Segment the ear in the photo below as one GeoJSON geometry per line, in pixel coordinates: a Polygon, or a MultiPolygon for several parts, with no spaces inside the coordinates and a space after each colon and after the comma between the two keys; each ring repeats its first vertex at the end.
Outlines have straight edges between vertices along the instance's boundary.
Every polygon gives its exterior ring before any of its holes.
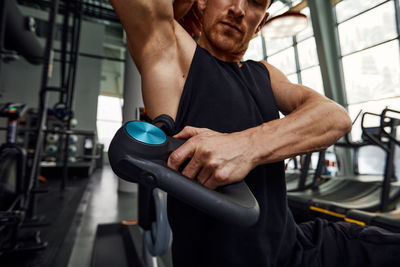
{"type": "Polygon", "coordinates": [[[207,0],[198,0],[197,2],[198,8],[200,12],[203,12],[206,7],[207,3],[207,0]]]}
{"type": "Polygon", "coordinates": [[[258,33],[264,25],[265,25],[270,14],[267,12],[266,13],[259,25],[256,30],[256,33],[258,33]]]}

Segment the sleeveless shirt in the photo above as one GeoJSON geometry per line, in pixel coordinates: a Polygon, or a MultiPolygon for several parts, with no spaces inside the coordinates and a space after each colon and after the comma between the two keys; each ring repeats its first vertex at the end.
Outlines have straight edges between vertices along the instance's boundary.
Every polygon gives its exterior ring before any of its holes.
{"type": "MultiPolygon", "coordinates": [[[[260,208],[260,219],[254,226],[246,228],[225,224],[171,197],[168,198],[168,216],[173,235],[172,255],[174,267],[198,267],[226,266],[255,267],[296,265],[299,255],[294,252],[301,249],[296,241],[296,225],[287,205],[283,162],[279,162],[255,167],[244,180],[258,201],[260,208]]],[[[180,101],[176,121],[176,128],[178,132],[186,126],[202,127],[225,133],[238,132],[261,124],[279,118],[278,108],[271,87],[268,69],[261,63],[249,60],[244,62],[240,68],[237,63],[222,61],[214,57],[206,50],[197,45],[180,101]]]]}

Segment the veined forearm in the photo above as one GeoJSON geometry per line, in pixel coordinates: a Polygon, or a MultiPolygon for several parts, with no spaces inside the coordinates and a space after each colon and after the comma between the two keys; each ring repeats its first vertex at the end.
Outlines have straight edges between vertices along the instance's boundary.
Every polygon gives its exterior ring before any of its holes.
{"type": "Polygon", "coordinates": [[[332,101],[328,100],[321,102],[319,98],[314,101],[310,100],[306,104],[302,105],[284,118],[272,121],[255,128],[249,129],[252,142],[249,143],[254,145],[254,160],[257,166],[264,163],[276,162],[297,155],[320,150],[325,149],[337,141],[342,136],[351,130],[351,121],[345,110],[332,101]]]}

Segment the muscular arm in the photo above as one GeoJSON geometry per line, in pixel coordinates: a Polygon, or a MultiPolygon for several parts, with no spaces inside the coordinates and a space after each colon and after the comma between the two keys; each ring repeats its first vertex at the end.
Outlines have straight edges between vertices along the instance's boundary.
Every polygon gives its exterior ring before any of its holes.
{"type": "Polygon", "coordinates": [[[172,4],[170,0],[110,0],[127,34],[128,42],[128,46],[132,56],[139,70],[143,70],[148,65],[162,55],[162,51],[174,45],[174,25],[172,4]]]}
{"type": "Polygon", "coordinates": [[[179,101],[194,52],[196,44],[180,25],[174,19],[174,14],[171,0],[110,0],[127,34],[128,47],[131,55],[141,75],[142,81],[142,90],[144,103],[149,116],[153,118],[161,114],[167,114],[175,118],[179,101]]]}
{"type": "Polygon", "coordinates": [[[272,87],[279,109],[287,115],[281,119],[274,120],[244,131],[230,134],[224,134],[205,129],[201,129],[190,127],[185,128],[177,137],[182,138],[190,138],[187,143],[171,154],[168,164],[172,168],[177,169],[188,158],[192,159],[183,171],[183,174],[198,181],[208,187],[213,188],[241,180],[255,167],[262,164],[276,162],[296,155],[327,148],[351,129],[351,121],[344,109],[332,101],[304,86],[291,84],[281,72],[269,64],[265,63],[270,73],[272,87]]]}
{"type": "Polygon", "coordinates": [[[292,156],[309,152],[325,149],[334,143],[343,135],[351,130],[351,121],[347,113],[341,106],[310,89],[304,86],[290,83],[286,77],[277,69],[268,63],[264,63],[270,72],[272,89],[279,108],[286,116],[281,119],[272,121],[250,130],[252,138],[258,140],[259,146],[255,147],[254,155],[256,164],[273,162],[285,159],[292,156]]]}

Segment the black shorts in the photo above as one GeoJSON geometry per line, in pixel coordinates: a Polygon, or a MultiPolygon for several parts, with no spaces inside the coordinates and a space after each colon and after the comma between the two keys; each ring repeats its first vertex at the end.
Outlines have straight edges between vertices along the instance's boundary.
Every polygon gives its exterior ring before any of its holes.
{"type": "Polygon", "coordinates": [[[321,219],[316,219],[315,221],[303,223],[298,226],[298,241],[303,249],[301,262],[303,266],[349,266],[353,267],[362,266],[375,266],[379,267],[388,266],[400,266],[400,234],[392,233],[380,228],[372,226],[361,226],[353,223],[343,222],[331,222],[321,219]]]}

